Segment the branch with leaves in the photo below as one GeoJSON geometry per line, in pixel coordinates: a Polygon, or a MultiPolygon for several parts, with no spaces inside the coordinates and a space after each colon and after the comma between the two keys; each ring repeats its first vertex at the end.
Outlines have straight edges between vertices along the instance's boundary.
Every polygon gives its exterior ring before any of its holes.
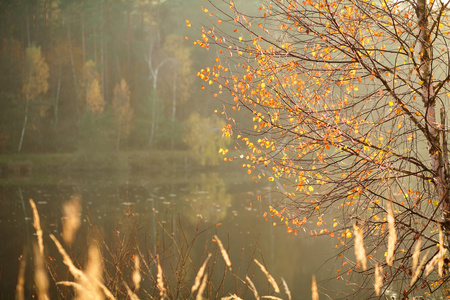
{"type": "Polygon", "coordinates": [[[270,215],[280,217],[289,232],[297,232],[297,226],[314,235],[330,235],[338,240],[336,246],[343,248],[345,254],[355,245],[358,250],[355,261],[343,254],[340,259],[348,267],[347,276],[339,275],[338,279],[346,278],[352,282],[351,272],[370,278],[354,291],[360,298],[386,294],[388,289],[400,291],[405,296],[436,292],[436,287],[448,281],[448,267],[444,260],[450,237],[450,205],[447,138],[448,129],[446,108],[449,104],[450,88],[448,84],[450,78],[448,49],[450,26],[446,2],[432,1],[337,1],[261,1],[258,11],[244,10],[235,3],[209,1],[209,8],[203,8],[214,25],[201,28],[202,37],[194,44],[217,52],[214,65],[201,70],[197,75],[208,85],[214,85],[218,91],[213,95],[225,103],[223,114],[229,122],[224,131],[236,138],[237,146],[230,154],[247,160],[244,164],[255,181],[275,180],[283,184],[284,196],[289,202],[271,210],[270,215]],[[437,245],[443,249],[419,265],[412,260],[437,245]],[[433,260],[439,261],[438,274],[423,270],[434,267],[433,260]]]}

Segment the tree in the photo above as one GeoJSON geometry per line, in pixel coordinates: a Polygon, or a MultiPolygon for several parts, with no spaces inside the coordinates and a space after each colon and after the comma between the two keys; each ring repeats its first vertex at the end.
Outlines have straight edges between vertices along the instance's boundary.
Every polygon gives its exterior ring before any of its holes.
{"type": "Polygon", "coordinates": [[[343,268],[337,279],[355,280],[353,273],[369,276],[361,285],[353,285],[360,299],[386,295],[388,289],[399,290],[404,297],[437,292],[450,278],[446,254],[450,241],[450,185],[447,136],[450,74],[448,1],[434,1],[296,0],[284,1],[262,2],[259,14],[244,13],[236,3],[209,1],[210,7],[204,9],[214,23],[214,27],[202,29],[202,38],[194,43],[208,49],[214,46],[218,53],[214,67],[204,69],[197,75],[208,84],[215,84],[218,89],[217,96],[227,103],[228,134],[237,134],[238,149],[248,161],[244,164],[255,180],[276,181],[289,202],[281,208],[271,208],[271,216],[279,216],[291,232],[301,227],[315,235],[330,235],[338,239],[337,245],[350,252],[340,258],[343,268]],[[246,116],[250,116],[254,124],[250,127],[240,127],[246,116]],[[233,101],[226,101],[223,91],[229,92],[233,101]],[[309,227],[308,221],[313,221],[314,227],[309,227]],[[356,260],[350,253],[356,250],[356,260]]]}
{"type": "Polygon", "coordinates": [[[38,47],[28,47],[25,52],[25,61],[26,59],[23,82],[22,92],[25,97],[25,112],[24,121],[19,144],[18,148],[18,152],[20,152],[22,147],[23,141],[28,119],[29,105],[30,100],[34,100],[42,94],[46,93],[48,89],[49,68],[45,60],[41,54],[41,49],[38,47]]]}
{"type": "Polygon", "coordinates": [[[91,112],[95,114],[101,114],[104,110],[106,104],[104,98],[102,94],[101,87],[99,81],[99,75],[95,68],[95,64],[91,59],[84,65],[84,84],[86,91],[86,101],[87,109],[91,112]]]}
{"type": "Polygon", "coordinates": [[[114,93],[112,101],[112,104],[115,116],[116,123],[118,124],[117,145],[117,150],[119,150],[122,135],[126,137],[129,135],[131,123],[132,119],[133,111],[130,105],[130,92],[126,82],[123,78],[120,83],[116,85],[114,89],[114,93]]]}
{"type": "Polygon", "coordinates": [[[173,88],[171,89],[166,88],[166,98],[172,98],[170,124],[170,141],[171,149],[173,150],[175,141],[177,137],[174,133],[176,129],[177,113],[177,100],[181,100],[181,102],[185,102],[191,95],[192,85],[195,78],[192,74],[192,64],[193,62],[191,56],[192,49],[183,45],[184,39],[180,36],[179,36],[173,34],[166,37],[163,48],[164,52],[175,58],[175,62],[169,65],[173,67],[171,72],[166,72],[166,78],[167,86],[171,86],[173,88]]]}
{"type": "Polygon", "coordinates": [[[226,139],[221,139],[220,135],[216,134],[225,126],[225,122],[214,115],[210,117],[204,118],[197,113],[192,113],[186,123],[185,128],[186,132],[184,138],[185,143],[189,146],[195,160],[199,162],[203,166],[207,165],[211,166],[218,165],[219,161],[219,156],[218,154],[219,150],[225,148],[230,141],[226,139]]]}

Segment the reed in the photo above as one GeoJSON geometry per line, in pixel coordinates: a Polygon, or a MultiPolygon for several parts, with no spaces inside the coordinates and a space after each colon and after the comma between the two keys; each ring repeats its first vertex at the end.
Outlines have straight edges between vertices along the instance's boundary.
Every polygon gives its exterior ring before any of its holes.
{"type": "Polygon", "coordinates": [[[40,219],[38,211],[36,206],[33,200],[31,198],[29,201],[33,212],[33,225],[36,231],[36,233],[38,241],[39,251],[41,256],[43,256],[44,252],[43,236],[43,232],[40,223],[40,219]]]}
{"type": "Polygon", "coordinates": [[[397,236],[395,226],[395,221],[392,204],[391,202],[388,202],[388,212],[387,219],[389,232],[388,241],[388,246],[386,259],[386,263],[390,266],[394,265],[393,264],[394,257],[395,247],[397,240],[397,236]]]}
{"type": "Polygon", "coordinates": [[[374,289],[377,296],[379,296],[383,283],[382,266],[381,266],[377,264],[375,267],[375,278],[374,289]]]}
{"type": "Polygon", "coordinates": [[[81,201],[79,196],[73,196],[70,201],[63,204],[63,208],[62,229],[63,227],[62,236],[64,241],[67,245],[71,245],[74,241],[75,235],[81,224],[80,216],[81,214],[81,201]]]}
{"type": "Polygon", "coordinates": [[[25,298],[24,293],[25,277],[26,263],[26,259],[22,256],[20,261],[19,268],[19,272],[18,279],[16,287],[16,300],[24,300],[25,298]]]}
{"type": "Polygon", "coordinates": [[[363,233],[362,228],[358,228],[355,224],[353,224],[355,237],[355,253],[356,259],[359,264],[362,264],[363,270],[367,270],[367,259],[363,242],[363,233]]]}
{"type": "Polygon", "coordinates": [[[312,281],[312,288],[311,286],[312,292],[312,300],[319,300],[319,297],[317,284],[315,276],[313,274],[312,281]]]}
{"type": "MultiPolygon", "coordinates": [[[[34,252],[35,268],[35,285],[38,299],[50,299],[49,285],[53,283],[61,298],[84,299],[106,299],[110,300],[128,298],[133,300],[144,299],[246,299],[247,290],[252,292],[254,299],[281,299],[279,285],[263,264],[255,259],[249,261],[250,265],[254,264],[259,267],[266,277],[268,285],[274,288],[268,293],[261,293],[248,274],[242,279],[232,268],[230,256],[217,235],[206,239],[205,258],[200,268],[196,267],[190,255],[194,243],[201,242],[200,236],[208,232],[208,228],[201,230],[198,223],[191,240],[180,224],[177,228],[167,228],[164,222],[158,222],[159,229],[155,240],[151,242],[144,242],[144,247],[139,247],[138,228],[143,228],[133,221],[133,214],[126,214],[129,222],[125,222],[123,235],[119,233],[114,247],[101,237],[101,230],[95,228],[91,221],[90,245],[86,254],[86,263],[83,269],[79,267],[81,263],[71,257],[57,237],[52,234],[48,235],[53,242],[68,274],[55,265],[55,259],[49,260],[44,259],[44,233],[41,228],[38,211],[32,200],[30,200],[34,216],[34,226],[36,230],[38,242],[34,252]],[[235,283],[235,290],[232,294],[224,283],[230,275],[235,283]],[[224,265],[217,260],[223,258],[224,265]],[[49,273],[52,281],[48,281],[49,273]],[[224,268],[221,274],[221,264],[224,268]],[[171,234],[175,230],[177,234],[171,234]]],[[[79,199],[73,198],[64,207],[64,228],[61,237],[67,245],[76,247],[79,240],[74,238],[81,223],[79,218],[81,210],[79,199]]],[[[24,299],[25,269],[25,259],[20,265],[16,299],[20,300],[24,299]]],[[[282,279],[282,284],[288,300],[292,298],[286,282],[282,279]]],[[[47,247],[50,252],[52,247],[47,247]]]]}

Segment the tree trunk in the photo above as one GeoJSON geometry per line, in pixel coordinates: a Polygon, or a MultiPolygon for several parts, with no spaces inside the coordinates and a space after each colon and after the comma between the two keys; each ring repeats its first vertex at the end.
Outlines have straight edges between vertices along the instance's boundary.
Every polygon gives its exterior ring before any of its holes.
{"type": "Polygon", "coordinates": [[[157,94],[156,90],[157,86],[157,83],[158,69],[156,69],[153,74],[153,89],[151,99],[152,103],[151,122],[151,127],[149,141],[149,146],[152,147],[154,135],[156,124],[156,104],[157,98],[156,100],[157,94]]]}
{"type": "Polygon", "coordinates": [[[427,132],[427,141],[431,167],[433,173],[434,183],[436,188],[439,205],[442,213],[442,220],[443,230],[448,242],[450,243],[450,203],[447,178],[448,164],[445,125],[445,110],[441,110],[441,124],[437,124],[436,113],[437,113],[435,92],[432,81],[432,53],[433,49],[431,39],[431,33],[429,29],[429,8],[426,0],[418,0],[416,12],[418,21],[419,33],[418,38],[420,58],[421,62],[420,71],[422,86],[421,94],[424,107],[427,132]]]}
{"type": "Polygon", "coordinates": [[[55,97],[54,108],[54,117],[55,127],[57,126],[58,120],[58,109],[60,92],[61,82],[61,74],[62,70],[61,61],[59,64],[59,68],[58,81],[56,93],[55,97]]]}
{"type": "Polygon", "coordinates": [[[78,86],[78,82],[76,74],[74,58],[73,49],[72,47],[71,34],[69,23],[67,23],[68,37],[69,46],[71,65],[73,78],[74,84],[74,88],[76,92],[77,99],[80,99],[77,86],[78,86]]]}
{"type": "Polygon", "coordinates": [[[29,106],[29,90],[31,81],[31,77],[32,75],[30,70],[26,96],[26,101],[25,114],[23,126],[20,140],[18,149],[18,153],[20,153],[22,146],[25,132],[27,123],[29,106]]]}
{"type": "MultiPolygon", "coordinates": [[[[172,111],[171,124],[172,128],[172,132],[174,131],[175,122],[176,112],[176,107],[177,89],[177,73],[175,70],[173,80],[173,92],[172,111]]],[[[171,137],[171,150],[173,150],[174,146],[174,136],[172,133],[171,137]]]]}

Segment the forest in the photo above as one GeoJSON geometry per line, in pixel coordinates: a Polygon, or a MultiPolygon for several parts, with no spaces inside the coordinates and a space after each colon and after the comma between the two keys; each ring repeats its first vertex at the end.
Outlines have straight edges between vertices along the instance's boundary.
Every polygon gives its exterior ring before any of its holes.
{"type": "MultiPolygon", "coordinates": [[[[448,148],[450,91],[450,32],[449,1],[323,0],[231,1],[223,0],[195,1],[124,1],[114,0],[79,1],[35,0],[0,3],[1,66],[0,153],[101,153],[124,150],[190,150],[201,165],[216,165],[219,153],[222,160],[237,161],[253,181],[266,187],[255,192],[257,204],[265,208],[263,218],[274,226],[278,224],[293,236],[326,238],[332,259],[323,258],[328,278],[318,282],[310,275],[313,299],[323,294],[332,299],[383,299],[450,298],[450,164],[448,148]],[[331,282],[339,282],[335,290],[331,282]],[[228,146],[231,137],[235,143],[228,146]]],[[[202,280],[208,298],[221,296],[206,271],[211,251],[204,251],[202,265],[190,290],[178,281],[175,296],[182,285],[185,295],[192,295],[202,280]]],[[[261,299],[250,277],[239,279],[217,234],[209,241],[216,244],[216,258],[221,255],[233,278],[236,292],[239,281],[244,284],[244,294],[250,290],[256,299],[261,299]]],[[[158,271],[152,293],[163,298],[178,298],[167,296],[158,254],[151,259],[158,271]]],[[[270,284],[269,294],[281,294],[265,268],[260,267],[270,284]]],[[[173,168],[172,177],[162,176],[173,187],[181,172],[173,168]]],[[[153,198],[153,192],[162,189],[156,186],[144,197],[153,204],[166,198],[153,198]]],[[[51,238],[63,257],[65,253],[56,238],[51,238]]],[[[133,295],[122,288],[116,295],[133,295]]],[[[199,288],[196,299],[202,299],[204,290],[199,288]]],[[[284,270],[293,272],[296,281],[298,274],[294,267],[284,270]]],[[[184,168],[184,178],[194,176],[184,168]]],[[[37,209],[33,207],[34,220],[38,220],[37,209]]],[[[134,284],[137,292],[141,283],[138,279],[134,284]]],[[[221,299],[242,299],[231,295],[221,299]]],[[[216,213],[225,207],[218,203],[216,213]]],[[[206,187],[198,192],[207,196],[206,187]]],[[[128,206],[128,177],[126,186],[128,206]]],[[[43,232],[36,224],[36,232],[43,232]]]]}
{"type": "Polygon", "coordinates": [[[203,17],[199,1],[136,1],[101,0],[89,1],[35,0],[31,1],[0,1],[0,153],[59,153],[63,152],[162,149],[182,149],[204,143],[204,141],[188,141],[185,137],[190,129],[211,136],[211,131],[220,132],[221,121],[211,115],[215,104],[209,101],[209,94],[202,90],[194,75],[202,63],[208,60],[204,53],[192,46],[185,20],[189,18],[199,20],[203,17]],[[200,126],[195,122],[202,122],[210,126],[200,126]]]}

